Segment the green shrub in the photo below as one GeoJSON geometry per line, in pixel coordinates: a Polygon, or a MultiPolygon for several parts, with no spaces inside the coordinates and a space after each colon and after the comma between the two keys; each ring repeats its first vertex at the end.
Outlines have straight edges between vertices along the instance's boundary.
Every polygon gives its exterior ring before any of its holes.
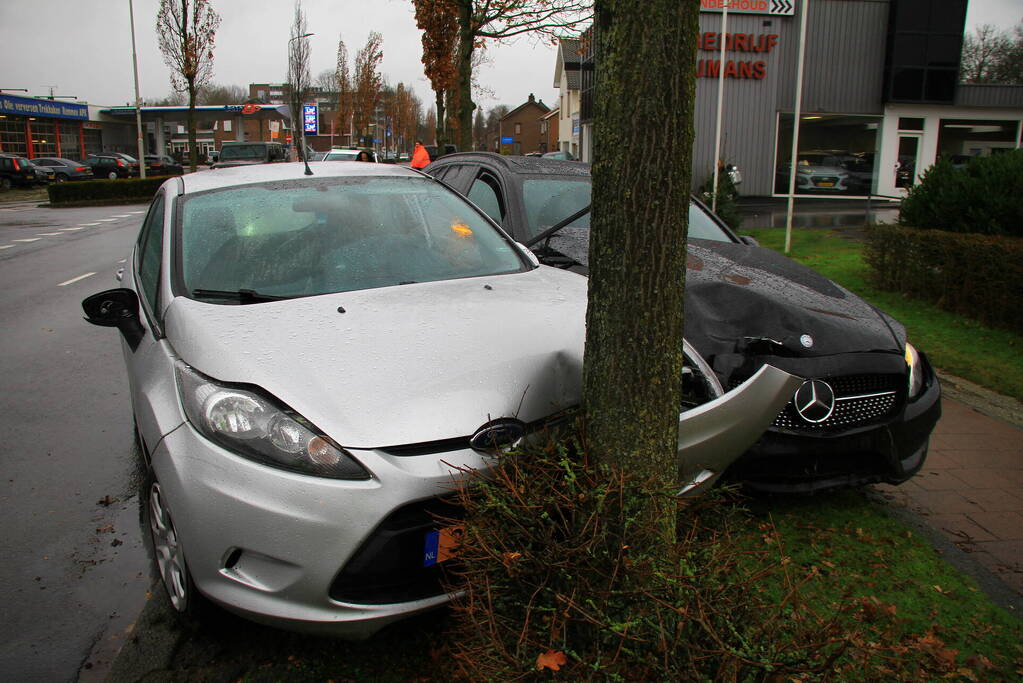
{"type": "Polygon", "coordinates": [[[678,486],[667,489],[618,470],[592,465],[576,447],[554,443],[503,459],[492,472],[470,478],[472,485],[461,488],[458,497],[466,517],[457,563],[448,573],[460,579],[451,587],[463,590],[454,601],[455,628],[450,641],[460,679],[475,681],[545,680],[553,662],[564,681],[762,680],[773,674],[779,681],[824,672],[848,645],[848,639],[834,632],[834,614],[853,607],[829,605],[822,615],[798,598],[800,579],[794,577],[781,600],[755,589],[763,574],[785,568],[777,556],[761,562],[729,540],[730,519],[718,491],[693,502],[677,498],[678,486]],[[647,542],[663,527],[646,513],[652,503],[678,517],[676,544],[647,542]]]}
{"type": "Polygon", "coordinates": [[[871,270],[870,277],[878,287],[934,303],[945,310],[977,319],[983,323],[1023,333],[1023,238],[963,234],[890,225],[877,225],[869,228],[864,257],[871,270]]]}
{"type": "MultiPolygon", "coordinates": [[[[739,229],[743,220],[738,204],[738,192],[724,166],[719,173],[718,184],[718,199],[715,213],[733,230],[739,229]]],[[[713,182],[713,173],[710,173],[698,192],[698,196],[709,208],[712,204],[713,194],[712,190],[713,182]]]]}
{"type": "Polygon", "coordinates": [[[946,160],[940,161],[925,172],[920,183],[912,188],[902,203],[898,221],[900,225],[962,233],[975,233],[1023,237],[1023,149],[1009,152],[974,158],[958,169],[946,160]]]}
{"type": "Polygon", "coordinates": [[[168,177],[148,177],[144,179],[137,178],[131,179],[97,180],[51,184],[48,189],[50,203],[55,205],[76,203],[128,201],[147,201],[153,197],[160,186],[166,181],[168,177]]]}

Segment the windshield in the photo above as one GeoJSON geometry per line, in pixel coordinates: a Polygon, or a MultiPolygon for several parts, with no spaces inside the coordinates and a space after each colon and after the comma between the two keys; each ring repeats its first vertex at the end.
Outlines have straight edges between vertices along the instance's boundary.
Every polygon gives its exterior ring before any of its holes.
{"type": "MultiPolygon", "coordinates": [[[[547,177],[523,180],[523,199],[530,238],[534,237],[590,204],[591,182],[589,177],[547,177]]],[[[732,242],[731,238],[700,206],[690,202],[688,237],[692,238],[728,242],[732,242]]],[[[589,230],[590,225],[590,214],[586,213],[567,226],[572,228],[589,230]]]]}
{"type": "Polygon", "coordinates": [[[442,185],[425,178],[322,178],[246,185],[191,195],[180,200],[177,247],[180,266],[179,281],[190,296],[225,303],[223,293],[247,290],[266,296],[293,297],[440,280],[498,274],[522,270],[525,265],[510,242],[488,224],[468,203],[442,185]]]}
{"type": "Polygon", "coordinates": [[[262,145],[249,145],[242,144],[238,145],[224,146],[220,153],[220,161],[236,160],[261,159],[265,157],[268,149],[262,145]]]}

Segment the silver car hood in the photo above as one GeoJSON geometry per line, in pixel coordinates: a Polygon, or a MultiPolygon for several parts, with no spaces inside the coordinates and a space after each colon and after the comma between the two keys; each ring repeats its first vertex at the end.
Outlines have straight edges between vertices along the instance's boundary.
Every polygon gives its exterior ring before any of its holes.
{"type": "Polygon", "coordinates": [[[290,406],[345,447],[376,448],[468,436],[493,419],[513,416],[528,423],[580,402],[587,279],[568,272],[543,267],[523,273],[398,286],[247,305],[217,305],[177,296],[166,309],[164,332],[179,358],[203,373],[222,382],[255,384],[290,406]]]}

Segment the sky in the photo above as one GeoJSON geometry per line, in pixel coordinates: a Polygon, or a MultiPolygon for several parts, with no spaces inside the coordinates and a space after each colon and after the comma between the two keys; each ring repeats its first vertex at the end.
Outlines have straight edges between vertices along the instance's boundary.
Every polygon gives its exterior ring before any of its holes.
{"type": "MultiPolygon", "coordinates": [[[[134,97],[128,0],[0,0],[0,42],[4,47],[4,58],[0,63],[0,89],[28,88],[30,96],[67,95],[95,104],[110,106],[128,104],[134,97]]],[[[411,85],[428,108],[434,97],[422,70],[420,34],[415,24],[411,0],[302,0],[310,30],[316,34],[310,38],[313,77],[323,70],[334,68],[339,38],[347,44],[351,61],[372,30],[382,33],[384,57],[381,70],[391,85],[401,82],[411,85]]],[[[211,0],[222,19],[215,50],[214,82],[244,86],[254,82],[282,82],[285,77],[288,41],[294,6],[290,0],[211,0]]],[[[517,107],[532,93],[552,107],[559,96],[553,85],[556,50],[551,44],[523,36],[511,43],[486,49],[486,61],[478,70],[478,82],[487,91],[473,97],[485,110],[499,104],[517,107]]],[[[171,92],[168,70],[158,49],[155,28],[158,0],[133,0],[141,97],[145,99],[163,98],[171,92]]],[[[1007,30],[1023,19],[1023,4],[1018,0],[970,0],[966,29],[985,23],[1007,30]]]]}

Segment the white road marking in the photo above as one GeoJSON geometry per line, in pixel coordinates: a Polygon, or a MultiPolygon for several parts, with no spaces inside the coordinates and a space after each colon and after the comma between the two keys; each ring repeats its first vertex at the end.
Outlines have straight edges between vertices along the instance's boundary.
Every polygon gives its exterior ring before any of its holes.
{"type": "Polygon", "coordinates": [[[103,222],[113,222],[117,220],[118,219],[112,218],[108,218],[106,219],[97,219],[98,222],[96,224],[103,222]]]}
{"type": "Polygon", "coordinates": [[[67,228],[62,228],[61,230],[62,232],[73,231],[77,231],[83,229],[82,227],[71,227],[67,228]]]}
{"type": "Polygon", "coordinates": [[[60,232],[51,232],[49,233],[36,233],[37,235],[42,236],[60,236],[63,234],[60,232]]]}
{"type": "Polygon", "coordinates": [[[99,223],[94,223],[81,224],[80,227],[89,227],[97,225],[99,225],[99,223]]]}
{"type": "Polygon", "coordinates": [[[114,218],[125,218],[130,217],[130,214],[125,214],[121,215],[113,215],[114,218]]]}
{"type": "Polygon", "coordinates": [[[117,262],[119,263],[125,263],[126,261],[126,259],[122,259],[117,262]]]}
{"type": "Polygon", "coordinates": [[[91,272],[84,274],[66,281],[58,284],[57,286],[65,286],[79,281],[92,276],[96,274],[95,272],[91,272]]]}
{"type": "Polygon", "coordinates": [[[145,213],[145,211],[133,211],[127,213],[134,215],[141,214],[145,213]]]}
{"type": "Polygon", "coordinates": [[[19,242],[30,242],[39,241],[40,238],[23,238],[21,239],[15,239],[12,241],[19,242]]]}
{"type": "Polygon", "coordinates": [[[0,250],[5,249],[12,248],[17,245],[0,245],[0,250]]]}

